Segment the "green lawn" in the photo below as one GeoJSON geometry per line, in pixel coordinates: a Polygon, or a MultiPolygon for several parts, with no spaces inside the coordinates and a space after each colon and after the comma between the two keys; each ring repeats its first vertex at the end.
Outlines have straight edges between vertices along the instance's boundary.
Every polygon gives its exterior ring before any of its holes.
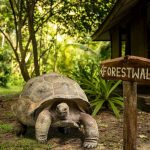
{"type": "Polygon", "coordinates": [[[20,91],[21,93],[22,87],[23,86],[10,86],[6,88],[0,87],[0,96],[7,95],[11,95],[18,94],[20,91]]]}

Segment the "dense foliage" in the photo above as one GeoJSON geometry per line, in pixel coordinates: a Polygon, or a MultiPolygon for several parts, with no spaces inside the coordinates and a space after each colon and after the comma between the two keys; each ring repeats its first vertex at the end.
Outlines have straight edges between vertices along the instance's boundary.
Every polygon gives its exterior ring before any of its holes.
{"type": "Polygon", "coordinates": [[[73,38],[73,42],[79,43],[86,44],[85,38],[90,34],[90,35],[95,31],[99,24],[103,19],[114,4],[115,0],[107,0],[109,1],[101,0],[86,0],[88,1],[80,0],[41,0],[0,0],[0,31],[5,38],[5,44],[9,45],[9,49],[14,51],[14,57],[22,75],[25,81],[29,80],[31,77],[36,76],[44,72],[51,71],[58,71],[57,67],[61,65],[58,61],[60,51],[64,51],[60,48],[64,48],[63,44],[58,42],[58,37],[60,36],[65,38],[69,36],[73,38]],[[45,66],[49,66],[47,70],[45,66]]]}
{"type": "Polygon", "coordinates": [[[98,28],[98,24],[101,22],[111,9],[115,2],[115,0],[62,0],[0,0],[0,77],[0,86],[15,85],[22,85],[23,81],[27,81],[32,77],[45,73],[52,72],[60,72],[76,80],[85,91],[93,107],[93,115],[97,114],[102,107],[105,106],[113,110],[116,116],[119,116],[119,110],[117,106],[123,106],[122,98],[115,93],[116,89],[120,82],[115,83],[110,81],[103,81],[99,75],[99,62],[106,59],[110,58],[111,52],[109,42],[93,42],[90,37],[94,31],[98,28]]]}

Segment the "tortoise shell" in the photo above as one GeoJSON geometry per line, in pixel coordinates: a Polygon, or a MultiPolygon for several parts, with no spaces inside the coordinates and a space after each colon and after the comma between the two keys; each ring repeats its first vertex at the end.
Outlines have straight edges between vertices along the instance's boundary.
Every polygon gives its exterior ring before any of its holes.
{"type": "Polygon", "coordinates": [[[32,107],[30,107],[30,113],[32,113],[37,109],[43,109],[49,106],[50,108],[55,102],[59,101],[64,100],[64,101],[75,102],[80,110],[86,112],[90,113],[90,105],[88,100],[84,92],[81,88],[78,83],[71,79],[62,75],[55,73],[49,73],[51,74],[46,74],[33,78],[28,81],[24,87],[19,99],[28,99],[31,101],[32,105],[32,107]]]}

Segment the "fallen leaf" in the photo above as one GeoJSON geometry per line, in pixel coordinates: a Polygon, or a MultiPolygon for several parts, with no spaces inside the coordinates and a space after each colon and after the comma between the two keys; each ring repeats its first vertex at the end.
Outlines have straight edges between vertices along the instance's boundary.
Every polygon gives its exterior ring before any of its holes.
{"type": "Polygon", "coordinates": [[[148,137],[142,134],[138,136],[141,138],[148,138],[148,137]]]}

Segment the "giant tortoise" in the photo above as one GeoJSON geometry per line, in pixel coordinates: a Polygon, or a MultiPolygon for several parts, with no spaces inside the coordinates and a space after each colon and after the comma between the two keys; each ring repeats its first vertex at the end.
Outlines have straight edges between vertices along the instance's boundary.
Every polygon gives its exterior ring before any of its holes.
{"type": "Polygon", "coordinates": [[[12,109],[15,114],[17,119],[17,123],[16,130],[17,135],[21,135],[25,134],[26,128],[28,126],[34,126],[35,128],[36,138],[39,142],[43,143],[47,141],[48,132],[50,127],[54,127],[71,128],[71,127],[78,128],[83,127],[84,129],[85,138],[83,144],[84,148],[93,148],[97,146],[99,135],[97,123],[94,119],[90,114],[90,105],[88,100],[84,92],[78,84],[73,80],[69,78],[59,74],[55,73],[49,73],[51,74],[46,74],[33,78],[28,81],[24,87],[22,92],[18,100],[12,107],[12,109]]]}

